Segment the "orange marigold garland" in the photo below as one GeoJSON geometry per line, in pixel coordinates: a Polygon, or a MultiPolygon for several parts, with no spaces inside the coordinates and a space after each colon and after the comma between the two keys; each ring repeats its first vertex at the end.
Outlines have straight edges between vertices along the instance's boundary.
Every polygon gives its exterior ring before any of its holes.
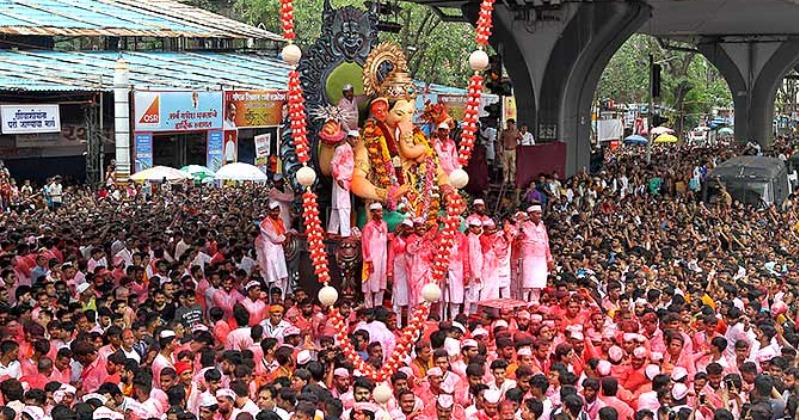
{"type": "MultiPolygon", "coordinates": [[[[437,248],[446,251],[437,253],[433,262],[431,280],[422,290],[426,303],[415,308],[408,325],[403,329],[395,349],[378,372],[358,355],[348,338],[346,325],[339,311],[332,308],[338,297],[337,291],[329,285],[330,278],[328,260],[324,244],[324,234],[319,217],[317,197],[311,188],[317,178],[314,170],[308,165],[310,148],[307,137],[306,112],[299,74],[296,67],[301,57],[301,50],[293,42],[296,37],[295,31],[293,0],[280,0],[281,26],[287,43],[282,52],[283,59],[293,67],[288,78],[288,102],[290,126],[298,160],[304,166],[296,172],[297,181],[306,189],[302,195],[303,216],[314,271],[320,281],[325,285],[319,293],[319,299],[324,306],[331,307],[330,316],[337,330],[337,340],[348,360],[367,377],[378,382],[386,381],[396,372],[420,335],[425,321],[430,312],[430,303],[440,299],[442,285],[447,274],[451,250],[456,232],[460,224],[460,215],[464,208],[463,200],[454,188],[443,188],[442,192],[447,202],[447,216],[442,231],[436,240],[437,248]]],[[[483,78],[478,74],[488,66],[488,58],[483,49],[491,35],[493,0],[483,0],[477,24],[476,37],[478,49],[469,56],[469,63],[475,73],[470,80],[461,145],[459,151],[459,161],[462,166],[468,165],[475,142],[483,78]]],[[[468,175],[460,168],[450,174],[450,181],[455,188],[462,188],[468,181],[468,175]]]]}

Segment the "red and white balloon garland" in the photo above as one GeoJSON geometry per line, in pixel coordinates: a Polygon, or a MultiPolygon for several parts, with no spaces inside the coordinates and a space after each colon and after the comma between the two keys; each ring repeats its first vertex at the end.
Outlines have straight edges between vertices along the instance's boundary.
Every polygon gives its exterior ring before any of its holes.
{"type": "MultiPolygon", "coordinates": [[[[330,278],[328,260],[323,241],[324,234],[319,217],[317,197],[311,188],[316,179],[316,172],[308,166],[310,146],[307,137],[306,112],[299,75],[296,67],[301,57],[301,50],[293,43],[295,36],[293,0],[281,0],[281,25],[287,44],[282,51],[282,58],[292,67],[288,80],[288,98],[290,126],[298,160],[304,166],[296,172],[297,182],[305,188],[302,195],[303,214],[312,264],[319,281],[325,285],[319,292],[320,302],[327,307],[331,307],[330,316],[337,330],[337,339],[347,359],[365,376],[377,382],[388,380],[398,369],[420,335],[425,321],[430,311],[430,303],[440,300],[442,285],[448,271],[450,253],[456,232],[460,224],[460,215],[465,206],[459,194],[453,189],[446,190],[447,214],[444,228],[437,238],[437,248],[447,251],[437,253],[433,262],[430,282],[423,287],[422,294],[427,303],[416,307],[407,326],[403,329],[394,351],[379,371],[364,361],[357,353],[349,340],[344,320],[338,310],[332,308],[338,297],[338,292],[329,285],[330,278]]],[[[493,0],[484,0],[481,5],[480,16],[477,23],[476,38],[478,49],[469,56],[469,63],[475,73],[470,80],[459,159],[461,165],[465,167],[470,159],[476,135],[483,78],[478,74],[488,66],[488,56],[483,50],[491,33],[493,0]]],[[[450,181],[455,188],[463,188],[468,182],[468,175],[461,168],[450,173],[450,181]]],[[[388,394],[382,390],[379,394],[388,394]]],[[[375,398],[379,395],[376,389],[375,398]]]]}

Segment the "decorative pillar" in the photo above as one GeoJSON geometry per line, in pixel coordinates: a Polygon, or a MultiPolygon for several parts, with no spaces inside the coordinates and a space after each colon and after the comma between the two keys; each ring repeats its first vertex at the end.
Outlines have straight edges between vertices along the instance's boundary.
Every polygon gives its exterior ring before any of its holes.
{"type": "Polygon", "coordinates": [[[113,82],[114,96],[114,119],[116,162],[116,170],[117,182],[126,183],[131,173],[130,146],[130,118],[129,93],[130,89],[129,70],[127,64],[121,56],[115,66],[113,82]]]}

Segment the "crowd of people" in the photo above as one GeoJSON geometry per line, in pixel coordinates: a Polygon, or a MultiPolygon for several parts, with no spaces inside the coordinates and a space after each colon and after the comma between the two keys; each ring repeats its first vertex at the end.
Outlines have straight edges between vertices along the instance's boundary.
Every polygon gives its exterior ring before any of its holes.
{"type": "MultiPolygon", "coordinates": [[[[442,301],[437,302],[399,369],[381,384],[356,369],[334,338],[340,329],[317,300],[292,282],[281,248],[295,231],[289,208],[290,192],[256,186],[167,188],[102,195],[80,186],[63,186],[59,205],[31,206],[6,202],[0,220],[0,420],[166,419],[171,420],[375,419],[720,420],[796,418],[799,401],[799,332],[795,325],[799,268],[796,263],[798,200],[793,196],[782,206],[747,207],[726,195],[710,204],[702,202],[699,192],[713,166],[742,150],[721,146],[673,146],[656,150],[652,165],[643,164],[638,149],[608,151],[602,171],[561,180],[557,174],[544,175],[525,195],[519,211],[492,218],[480,197],[472,199],[453,249],[442,301]],[[507,302],[507,306],[484,305],[489,301],[507,302]]],[[[402,326],[422,299],[420,287],[427,277],[437,228],[409,218],[389,236],[379,206],[369,206],[370,220],[364,228],[364,290],[368,299],[341,297],[334,307],[344,316],[346,332],[358,356],[379,370],[397,349],[402,326]],[[383,251],[373,240],[384,232],[383,251]]],[[[786,158],[791,145],[773,149],[786,158]]]]}

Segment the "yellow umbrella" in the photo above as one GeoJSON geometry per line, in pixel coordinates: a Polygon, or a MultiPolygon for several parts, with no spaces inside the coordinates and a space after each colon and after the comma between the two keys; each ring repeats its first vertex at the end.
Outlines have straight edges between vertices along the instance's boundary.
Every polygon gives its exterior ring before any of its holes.
{"type": "Polygon", "coordinates": [[[653,141],[656,143],[674,143],[678,142],[678,138],[670,134],[663,134],[659,136],[653,141]]]}

